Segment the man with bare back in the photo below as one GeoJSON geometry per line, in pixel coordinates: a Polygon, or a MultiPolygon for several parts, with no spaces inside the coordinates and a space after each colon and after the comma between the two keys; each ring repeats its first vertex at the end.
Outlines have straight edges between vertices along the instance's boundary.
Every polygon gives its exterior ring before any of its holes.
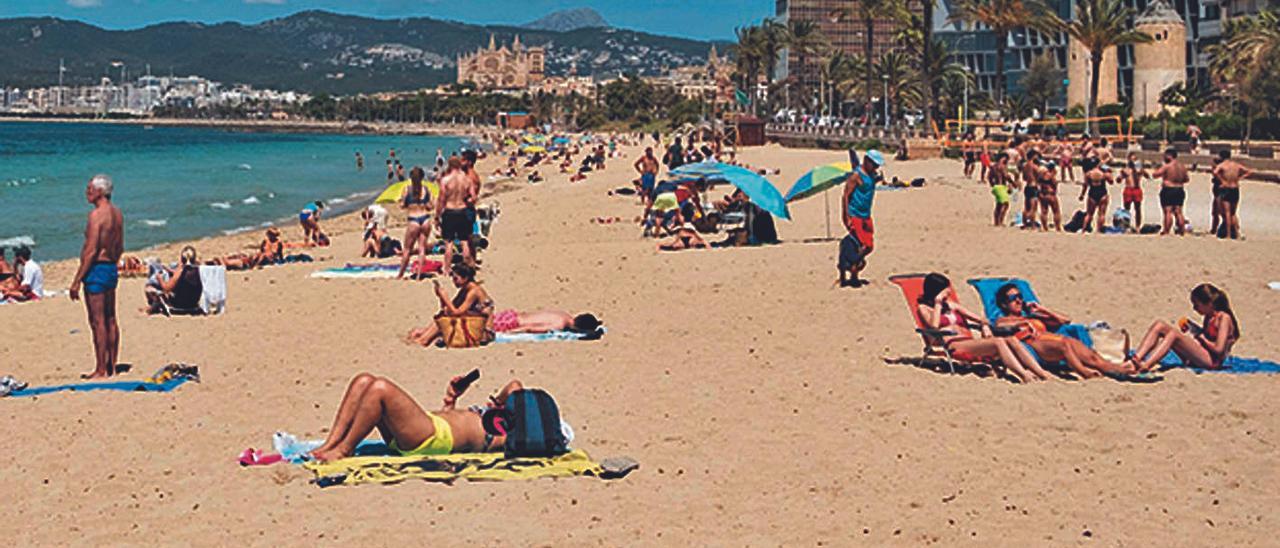
{"type": "Polygon", "coordinates": [[[1165,151],[1164,156],[1165,163],[1153,172],[1152,177],[1161,179],[1162,183],[1159,197],[1163,213],[1163,224],[1160,235],[1168,235],[1172,224],[1176,222],[1176,233],[1182,236],[1185,232],[1185,219],[1183,215],[1183,208],[1186,197],[1184,186],[1189,180],[1188,169],[1176,159],[1178,154],[1175,149],[1170,148],[1165,151]]]}
{"type": "Polygon", "coordinates": [[[121,211],[110,202],[114,184],[109,176],[99,174],[93,177],[88,183],[85,194],[87,201],[94,206],[88,217],[79,266],[69,290],[71,300],[79,300],[79,293],[82,283],[85,290],[85,302],[95,350],[96,363],[94,371],[81,376],[88,379],[104,378],[116,374],[120,335],[116,317],[116,290],[118,282],[117,264],[123,252],[123,217],[121,211]]]}
{"type": "Polygon", "coordinates": [[[464,260],[473,267],[470,239],[473,233],[473,225],[467,207],[475,202],[475,188],[462,167],[462,159],[452,156],[448,161],[446,174],[442,179],[435,209],[436,223],[445,245],[444,268],[446,273],[451,272],[453,266],[454,244],[461,245],[464,260]]]}
{"type": "Polygon", "coordinates": [[[1222,222],[1226,229],[1226,234],[1233,239],[1238,239],[1240,235],[1240,227],[1237,213],[1240,196],[1240,180],[1252,174],[1252,170],[1231,159],[1229,150],[1224,149],[1219,152],[1220,161],[1213,170],[1213,176],[1217,177],[1221,184],[1218,198],[1222,222]]]}

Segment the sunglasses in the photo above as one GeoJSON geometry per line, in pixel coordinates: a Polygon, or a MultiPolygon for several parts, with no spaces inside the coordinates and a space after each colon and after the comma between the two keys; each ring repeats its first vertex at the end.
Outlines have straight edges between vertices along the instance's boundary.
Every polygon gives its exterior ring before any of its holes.
{"type": "Polygon", "coordinates": [[[1006,297],[1006,302],[1023,302],[1023,297],[1019,294],[1011,294],[1006,297]]]}

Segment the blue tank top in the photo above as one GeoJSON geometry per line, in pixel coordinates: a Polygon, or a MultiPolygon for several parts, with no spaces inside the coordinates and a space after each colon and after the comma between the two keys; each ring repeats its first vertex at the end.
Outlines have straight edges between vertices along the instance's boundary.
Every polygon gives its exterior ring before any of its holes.
{"type": "Polygon", "coordinates": [[[848,214],[853,217],[866,219],[871,217],[871,211],[877,182],[882,179],[882,175],[878,174],[874,176],[865,174],[859,165],[854,171],[854,175],[860,178],[860,182],[849,195],[848,206],[848,214]]]}

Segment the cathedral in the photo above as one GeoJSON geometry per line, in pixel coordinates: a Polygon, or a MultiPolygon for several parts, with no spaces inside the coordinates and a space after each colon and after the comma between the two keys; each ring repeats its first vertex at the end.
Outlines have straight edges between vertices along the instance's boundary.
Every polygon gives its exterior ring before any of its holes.
{"type": "Polygon", "coordinates": [[[517,35],[509,49],[507,46],[497,47],[492,34],[488,48],[478,50],[474,53],[458,56],[457,63],[458,68],[457,79],[458,84],[471,82],[482,90],[505,89],[523,89],[540,84],[544,78],[545,56],[546,52],[544,47],[524,47],[517,35]]]}

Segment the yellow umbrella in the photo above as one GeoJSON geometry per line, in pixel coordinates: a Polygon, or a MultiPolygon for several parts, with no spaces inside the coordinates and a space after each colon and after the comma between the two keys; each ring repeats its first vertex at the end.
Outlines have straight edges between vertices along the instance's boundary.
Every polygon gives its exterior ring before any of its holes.
{"type": "Polygon", "coordinates": [[[532,146],[527,146],[522,148],[523,151],[527,153],[545,153],[547,149],[543,146],[536,145],[532,146]]]}
{"type": "MultiPolygon", "coordinates": [[[[382,204],[395,203],[399,201],[406,188],[412,183],[408,180],[404,180],[390,185],[375,199],[375,203],[382,204]]],[[[439,188],[436,183],[425,179],[422,184],[427,187],[433,202],[439,194],[439,188]]]]}

